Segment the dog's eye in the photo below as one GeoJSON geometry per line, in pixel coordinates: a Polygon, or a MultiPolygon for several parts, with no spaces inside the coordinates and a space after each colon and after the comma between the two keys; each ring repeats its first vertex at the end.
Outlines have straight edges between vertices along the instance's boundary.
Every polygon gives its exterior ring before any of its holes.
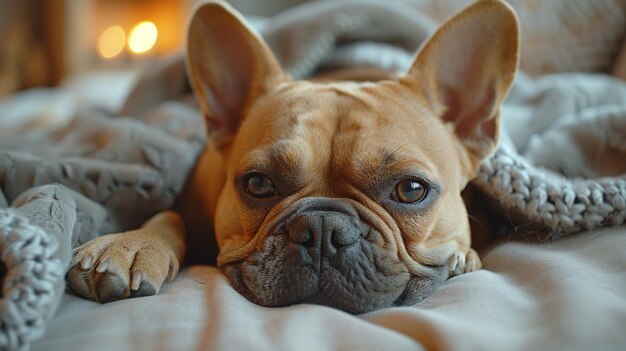
{"type": "Polygon", "coordinates": [[[259,198],[268,198],[273,196],[276,194],[276,190],[271,180],[267,177],[260,173],[256,172],[248,173],[244,178],[244,186],[246,192],[254,197],[259,198]]]}
{"type": "Polygon", "coordinates": [[[397,184],[395,188],[395,192],[394,196],[396,200],[405,203],[414,203],[422,201],[426,196],[428,192],[427,187],[421,182],[415,179],[406,179],[401,181],[397,184]]]}

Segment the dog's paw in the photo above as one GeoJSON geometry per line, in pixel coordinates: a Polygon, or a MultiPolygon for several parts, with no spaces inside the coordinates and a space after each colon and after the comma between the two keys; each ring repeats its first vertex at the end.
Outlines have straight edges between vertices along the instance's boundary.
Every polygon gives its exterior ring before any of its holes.
{"type": "Polygon", "coordinates": [[[476,271],[481,269],[482,265],[481,260],[478,254],[474,250],[470,248],[468,252],[464,253],[460,252],[454,254],[448,259],[448,263],[449,275],[451,277],[459,275],[465,273],[476,271]]]}
{"type": "Polygon", "coordinates": [[[172,279],[178,271],[179,263],[173,251],[159,238],[143,229],[134,231],[102,236],[85,243],[74,251],[74,258],[67,273],[67,280],[70,287],[78,294],[89,299],[94,299],[102,303],[114,301],[125,298],[152,295],[158,293],[163,282],[167,279],[172,279]]]}

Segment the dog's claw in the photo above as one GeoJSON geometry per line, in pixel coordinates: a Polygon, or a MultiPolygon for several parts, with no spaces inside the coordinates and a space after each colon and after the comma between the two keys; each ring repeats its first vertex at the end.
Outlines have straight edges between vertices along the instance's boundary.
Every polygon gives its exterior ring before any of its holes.
{"type": "Polygon", "coordinates": [[[80,262],[80,267],[85,270],[90,269],[93,265],[93,258],[89,256],[88,257],[84,257],[80,262]]]}
{"type": "Polygon", "coordinates": [[[108,264],[106,260],[105,261],[101,261],[96,268],[96,272],[101,273],[107,272],[108,264]]]}
{"type": "Polygon", "coordinates": [[[464,270],[464,273],[467,273],[479,270],[482,268],[482,263],[480,257],[477,252],[472,249],[470,249],[466,256],[466,262],[464,270]]]}
{"type": "Polygon", "coordinates": [[[472,272],[480,269],[482,265],[480,258],[476,252],[470,248],[467,253],[457,252],[450,257],[448,261],[449,276],[451,277],[466,273],[472,272]]]}
{"type": "Polygon", "coordinates": [[[138,290],[143,279],[143,275],[142,275],[141,271],[135,271],[133,274],[131,284],[131,290],[136,291],[138,290]]]}
{"type": "Polygon", "coordinates": [[[458,252],[454,254],[448,259],[448,268],[450,276],[455,276],[460,274],[463,273],[465,264],[465,254],[461,253],[462,252],[458,252]]]}

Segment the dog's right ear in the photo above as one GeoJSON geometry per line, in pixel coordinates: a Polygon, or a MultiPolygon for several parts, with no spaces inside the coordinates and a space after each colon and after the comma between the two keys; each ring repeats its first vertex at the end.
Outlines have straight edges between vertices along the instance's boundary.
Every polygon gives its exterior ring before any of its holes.
{"type": "Polygon", "coordinates": [[[191,85],[207,120],[210,135],[220,149],[230,144],[239,126],[254,101],[281,82],[287,79],[267,45],[257,33],[247,25],[245,19],[226,3],[219,1],[208,1],[197,5],[189,27],[186,51],[187,69],[191,85]]]}
{"type": "Polygon", "coordinates": [[[512,83],[518,66],[519,54],[519,27],[516,15],[511,7],[502,0],[482,0],[473,3],[442,25],[420,49],[406,77],[407,84],[424,90],[428,101],[435,112],[455,133],[467,152],[471,166],[470,173],[474,173],[481,161],[487,157],[497,145],[499,126],[499,111],[512,83]]]}

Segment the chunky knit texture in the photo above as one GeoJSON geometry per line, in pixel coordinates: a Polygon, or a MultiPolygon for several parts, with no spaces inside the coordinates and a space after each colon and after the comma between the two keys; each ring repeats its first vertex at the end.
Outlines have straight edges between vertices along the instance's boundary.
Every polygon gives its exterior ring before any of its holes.
{"type": "Polygon", "coordinates": [[[57,240],[41,228],[30,223],[28,219],[16,213],[11,209],[0,209],[0,256],[6,267],[6,274],[2,287],[2,298],[0,302],[0,350],[16,350],[27,349],[30,342],[40,337],[45,330],[46,322],[52,317],[65,286],[64,276],[65,269],[60,260],[55,256],[58,246],[57,240]]]}
{"type": "Polygon", "coordinates": [[[620,225],[626,222],[626,178],[605,178],[596,180],[586,179],[564,179],[546,176],[546,171],[535,167],[527,163],[518,154],[512,153],[505,148],[499,148],[495,154],[482,163],[475,183],[501,203],[504,208],[520,212],[528,222],[541,222],[551,231],[554,237],[569,233],[610,225],[620,225]]]}

